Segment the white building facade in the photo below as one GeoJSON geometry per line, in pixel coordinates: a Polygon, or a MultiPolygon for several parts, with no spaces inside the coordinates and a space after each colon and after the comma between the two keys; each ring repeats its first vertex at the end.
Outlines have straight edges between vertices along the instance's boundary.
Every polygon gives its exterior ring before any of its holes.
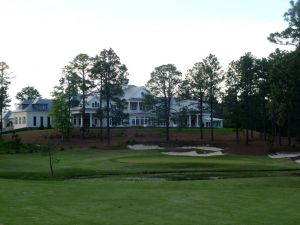
{"type": "MultiPolygon", "coordinates": [[[[129,85],[124,88],[124,96],[122,97],[126,102],[124,113],[128,114],[128,119],[123,120],[120,124],[113,124],[112,121],[109,121],[110,126],[127,127],[133,127],[137,126],[150,127],[156,126],[161,127],[165,126],[165,121],[159,119],[154,112],[145,110],[144,101],[144,97],[147,92],[144,87],[138,87],[134,85],[129,85]]],[[[97,110],[100,106],[100,99],[99,95],[91,95],[86,100],[85,114],[87,114],[83,120],[80,106],[71,108],[71,111],[74,127],[82,127],[84,121],[88,127],[100,127],[100,121],[97,117],[97,110]]],[[[175,127],[179,126],[178,121],[176,121],[176,117],[182,108],[187,108],[189,112],[186,116],[184,127],[200,127],[200,113],[197,101],[189,100],[177,101],[172,98],[171,109],[171,114],[170,127],[175,127]]],[[[208,104],[204,102],[203,106],[202,121],[202,127],[210,127],[211,123],[210,112],[208,104]]],[[[217,128],[223,128],[223,119],[213,118],[213,126],[217,128]]],[[[102,121],[102,125],[106,126],[108,120],[104,119],[102,121]]],[[[105,101],[102,101],[102,108],[105,109],[106,105],[105,101]]],[[[112,101],[110,108],[116,107],[112,101]]]]}
{"type": "Polygon", "coordinates": [[[12,115],[13,129],[32,128],[50,128],[51,126],[52,121],[51,120],[50,113],[52,106],[52,100],[46,99],[36,99],[34,100],[25,100],[19,103],[17,106],[16,110],[12,111],[12,115]]]}
{"type": "MultiPolygon", "coordinates": [[[[127,103],[123,112],[129,116],[125,119],[117,124],[114,125],[111,118],[109,122],[110,126],[123,127],[133,127],[137,126],[148,127],[165,127],[165,121],[157,117],[156,113],[145,110],[144,103],[144,97],[147,92],[144,87],[138,87],[134,85],[129,85],[124,88],[124,95],[122,98],[127,103]]],[[[9,116],[10,124],[13,123],[13,129],[32,128],[47,128],[52,126],[52,120],[50,114],[52,104],[52,100],[46,99],[38,99],[34,100],[26,100],[21,102],[13,112],[9,116]]],[[[171,114],[170,127],[176,127],[180,126],[191,127],[200,127],[201,116],[199,110],[199,105],[197,101],[191,100],[176,101],[176,99],[172,99],[171,104],[171,114]],[[183,122],[179,123],[177,117],[183,108],[188,109],[183,122]]],[[[87,96],[85,108],[85,118],[82,118],[82,108],[81,104],[71,108],[72,122],[74,127],[82,127],[84,122],[86,127],[100,127],[100,121],[96,114],[100,107],[100,98],[98,94],[87,96]]],[[[210,111],[208,103],[203,103],[202,123],[202,127],[210,127],[211,125],[210,111]]],[[[223,119],[213,118],[213,126],[217,128],[223,128],[223,119]]],[[[107,119],[102,119],[102,126],[105,127],[107,123],[107,119]]],[[[106,102],[102,100],[102,108],[106,109],[106,102]]],[[[116,107],[114,102],[112,102],[109,108],[113,109],[116,107]]],[[[9,122],[6,121],[4,124],[9,122]]]]}

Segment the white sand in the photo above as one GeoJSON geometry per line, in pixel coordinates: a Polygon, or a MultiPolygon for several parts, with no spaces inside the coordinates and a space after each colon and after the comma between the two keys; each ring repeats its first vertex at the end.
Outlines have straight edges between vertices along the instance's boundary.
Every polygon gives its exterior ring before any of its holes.
{"type": "MultiPolygon", "coordinates": [[[[283,152],[279,152],[275,154],[268,154],[269,157],[274,159],[287,158],[292,158],[299,157],[300,155],[300,153],[289,153],[283,152]]],[[[297,159],[296,161],[298,161],[297,159]]]]}
{"type": "Polygon", "coordinates": [[[204,146],[186,146],[182,147],[178,147],[177,149],[197,149],[207,151],[213,151],[213,152],[217,151],[221,151],[224,149],[214,147],[204,146]]]}
{"type": "Polygon", "coordinates": [[[202,153],[200,154],[195,151],[191,151],[187,152],[162,152],[162,154],[173,156],[184,156],[201,157],[218,156],[225,155],[220,151],[216,151],[209,153],[202,153]]]}
{"type": "Polygon", "coordinates": [[[152,150],[159,149],[163,149],[165,148],[160,147],[157,145],[149,145],[137,144],[135,145],[128,145],[127,147],[132,150],[152,150]]]}

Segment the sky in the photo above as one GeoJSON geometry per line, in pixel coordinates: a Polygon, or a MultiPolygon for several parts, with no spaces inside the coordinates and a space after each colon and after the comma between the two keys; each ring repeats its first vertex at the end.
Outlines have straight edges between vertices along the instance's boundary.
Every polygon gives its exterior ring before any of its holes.
{"type": "Polygon", "coordinates": [[[270,33],[283,30],[287,25],[283,18],[283,14],[290,7],[289,0],[154,0],[0,0],[0,19],[1,23],[0,44],[0,61],[5,61],[10,67],[11,76],[13,77],[9,92],[14,104],[16,93],[26,86],[33,86],[39,90],[43,97],[50,98],[54,86],[58,84],[62,69],[78,54],[85,53],[92,57],[99,53],[104,49],[113,48],[123,63],[127,66],[129,74],[129,83],[140,86],[145,85],[150,78],[150,73],[158,66],[169,63],[174,64],[183,74],[196,63],[200,61],[211,53],[216,55],[225,71],[230,62],[249,52],[258,57],[266,57],[277,48],[284,48],[271,43],[266,39],[270,33]]]}

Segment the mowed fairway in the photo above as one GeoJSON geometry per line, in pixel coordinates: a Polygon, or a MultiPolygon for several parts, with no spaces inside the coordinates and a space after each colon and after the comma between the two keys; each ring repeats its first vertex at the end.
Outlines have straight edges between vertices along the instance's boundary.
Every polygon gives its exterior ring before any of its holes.
{"type": "Polygon", "coordinates": [[[272,225],[293,224],[298,224],[300,220],[300,179],[297,175],[300,171],[300,166],[288,160],[272,160],[265,157],[245,157],[231,155],[209,158],[176,157],[161,155],[160,151],[91,151],[72,151],[60,152],[54,156],[60,161],[55,166],[55,178],[49,178],[47,155],[34,154],[0,155],[0,224],[24,225],[105,224],[109,225],[156,224],[184,225],[197,224],[240,224],[268,224],[272,225]]]}

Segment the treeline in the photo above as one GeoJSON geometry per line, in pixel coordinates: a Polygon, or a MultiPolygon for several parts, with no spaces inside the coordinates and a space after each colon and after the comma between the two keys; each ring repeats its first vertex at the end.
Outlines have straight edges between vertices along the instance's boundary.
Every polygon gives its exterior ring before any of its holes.
{"type": "MultiPolygon", "coordinates": [[[[231,62],[226,71],[222,69],[216,56],[211,54],[197,63],[184,75],[172,64],[162,65],[154,69],[146,86],[149,93],[144,96],[144,106],[148,111],[156,114],[158,119],[164,121],[166,128],[166,140],[169,141],[169,126],[172,119],[177,120],[178,124],[191,113],[188,108],[183,108],[176,113],[172,107],[172,99],[192,99],[198,101],[198,112],[200,116],[200,138],[203,139],[203,108],[204,102],[209,103],[211,123],[210,141],[214,141],[213,118],[220,111],[224,116],[226,126],[235,128],[237,144],[240,140],[239,130],[245,129],[247,145],[253,136],[254,131],[262,132],[265,140],[273,144],[276,137],[281,145],[281,135],[288,136],[288,143],[291,144],[291,137],[300,136],[300,45],[300,2],[291,1],[291,8],[285,13],[284,17],[289,26],[283,31],[273,33],[267,38],[272,42],[279,44],[294,45],[295,51],[283,51],[278,49],[266,58],[258,58],[247,52],[237,60],[231,62]]],[[[79,54],[67,65],[63,69],[61,78],[58,85],[54,89],[53,93],[54,101],[51,114],[56,128],[60,131],[63,139],[69,138],[73,122],[71,112],[71,108],[77,107],[82,119],[81,124],[81,137],[85,138],[87,123],[86,105],[87,97],[92,93],[98,95],[100,103],[97,107],[96,118],[100,120],[99,137],[103,139],[103,127],[105,127],[107,143],[110,144],[110,126],[128,120],[128,116],[124,111],[126,103],[122,98],[124,85],[128,85],[128,73],[127,69],[113,49],[105,49],[92,58],[86,54],[79,54]]],[[[10,100],[7,92],[10,82],[9,78],[8,65],[0,61],[0,110],[2,115],[4,110],[9,104],[10,100]]]]}

